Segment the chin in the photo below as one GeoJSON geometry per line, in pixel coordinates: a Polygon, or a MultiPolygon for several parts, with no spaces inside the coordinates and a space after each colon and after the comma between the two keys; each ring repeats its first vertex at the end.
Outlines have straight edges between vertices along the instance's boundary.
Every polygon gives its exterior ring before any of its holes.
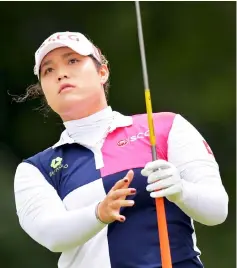
{"type": "Polygon", "coordinates": [[[88,108],[90,107],[89,103],[84,100],[73,100],[75,101],[66,102],[58,108],[56,112],[62,119],[70,120],[78,119],[84,117],[88,115],[88,108]]]}

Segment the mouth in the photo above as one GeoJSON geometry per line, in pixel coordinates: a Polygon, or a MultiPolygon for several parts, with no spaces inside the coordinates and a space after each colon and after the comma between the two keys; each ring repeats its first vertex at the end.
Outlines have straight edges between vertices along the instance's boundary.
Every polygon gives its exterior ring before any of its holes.
{"type": "Polygon", "coordinates": [[[59,89],[59,94],[64,91],[69,90],[73,88],[75,88],[75,86],[71,84],[67,83],[63,84],[62,84],[59,89]]]}

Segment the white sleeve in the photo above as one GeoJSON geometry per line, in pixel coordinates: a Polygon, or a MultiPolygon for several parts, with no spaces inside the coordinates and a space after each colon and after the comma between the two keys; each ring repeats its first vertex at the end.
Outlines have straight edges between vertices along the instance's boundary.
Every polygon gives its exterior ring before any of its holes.
{"type": "Polygon", "coordinates": [[[14,181],[14,189],[16,208],[17,214],[19,218],[19,222],[24,231],[37,242],[43,246],[54,252],[61,252],[76,246],[82,245],[95,235],[106,226],[106,225],[97,220],[95,213],[96,204],[91,205],[82,209],[67,211],[56,191],[46,180],[40,171],[32,165],[27,163],[20,163],[17,168],[14,181]]]}
{"type": "Polygon", "coordinates": [[[180,172],[183,184],[183,194],[181,199],[176,202],[176,205],[191,218],[196,221],[206,225],[215,225],[224,222],[228,213],[228,196],[222,184],[218,165],[210,148],[200,133],[185,119],[180,115],[176,115],[168,139],[168,161],[174,164],[180,172]]]}

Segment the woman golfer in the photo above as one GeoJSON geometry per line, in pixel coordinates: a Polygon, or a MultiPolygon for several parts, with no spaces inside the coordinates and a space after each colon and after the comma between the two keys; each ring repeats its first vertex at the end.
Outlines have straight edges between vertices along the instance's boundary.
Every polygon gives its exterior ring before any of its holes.
{"type": "Polygon", "coordinates": [[[60,116],[65,128],[58,142],[45,150],[21,162],[17,168],[14,183],[15,202],[20,225],[29,236],[43,246],[54,252],[62,252],[57,267],[65,268],[161,268],[161,259],[156,215],[155,198],[164,197],[173,268],[200,268],[204,266],[199,258],[200,252],[196,244],[194,221],[210,226],[224,223],[228,213],[228,196],[222,184],[218,165],[210,148],[200,133],[185,119],[181,115],[167,112],[154,114],[154,123],[156,134],[158,160],[151,162],[149,135],[146,114],[127,116],[115,111],[107,104],[106,97],[108,86],[109,72],[106,59],[96,47],[82,33],[60,32],[48,37],[35,53],[35,65],[34,72],[40,82],[28,89],[26,96],[41,94],[52,110],[60,116]]]}

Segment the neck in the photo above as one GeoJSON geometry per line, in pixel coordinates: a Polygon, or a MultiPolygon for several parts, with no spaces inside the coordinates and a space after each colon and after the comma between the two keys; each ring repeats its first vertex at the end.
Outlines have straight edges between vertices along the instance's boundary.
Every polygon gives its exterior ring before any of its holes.
{"type": "Polygon", "coordinates": [[[87,117],[75,120],[64,122],[64,127],[65,125],[67,135],[76,142],[87,147],[92,147],[102,145],[102,143],[100,143],[103,139],[109,132],[109,130],[112,126],[112,122],[114,121],[114,114],[111,107],[109,106],[104,109],[87,117]]]}
{"type": "Polygon", "coordinates": [[[61,117],[64,123],[65,122],[85,118],[98,112],[101,111],[107,107],[108,107],[106,100],[90,104],[89,107],[85,104],[86,105],[79,105],[74,109],[71,110],[66,114],[61,115],[61,117]]]}

